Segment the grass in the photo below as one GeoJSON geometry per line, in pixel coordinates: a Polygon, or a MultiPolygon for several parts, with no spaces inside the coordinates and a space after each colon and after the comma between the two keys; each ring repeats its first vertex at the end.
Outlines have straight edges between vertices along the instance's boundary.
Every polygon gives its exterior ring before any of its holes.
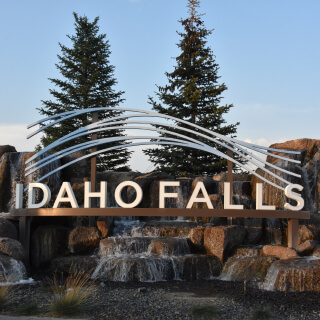
{"type": "Polygon", "coordinates": [[[31,316],[36,314],[39,312],[38,303],[34,301],[26,303],[25,303],[17,307],[17,308],[14,313],[14,315],[19,316],[31,316]]]}
{"type": "Polygon", "coordinates": [[[274,316],[272,311],[270,307],[266,307],[260,306],[254,310],[252,316],[249,318],[252,320],[265,320],[274,319],[274,316]]]}
{"type": "Polygon", "coordinates": [[[218,307],[216,305],[212,304],[207,304],[205,305],[197,305],[193,307],[191,312],[193,317],[196,319],[204,319],[209,320],[214,319],[218,319],[220,315],[220,311],[218,307]]]}
{"type": "Polygon", "coordinates": [[[49,308],[51,312],[55,315],[64,316],[70,316],[78,314],[83,311],[89,298],[94,292],[95,288],[94,285],[94,281],[89,280],[91,274],[71,267],[68,277],[64,281],[62,273],[59,279],[55,273],[53,281],[51,281],[51,289],[54,293],[54,297],[49,301],[49,308]]]}

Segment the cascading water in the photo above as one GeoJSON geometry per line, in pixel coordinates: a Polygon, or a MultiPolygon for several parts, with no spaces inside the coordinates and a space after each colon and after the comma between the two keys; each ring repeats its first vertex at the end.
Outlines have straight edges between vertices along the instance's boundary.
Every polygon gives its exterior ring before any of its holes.
{"type": "Polygon", "coordinates": [[[0,259],[0,286],[7,285],[13,285],[31,283],[35,281],[31,278],[27,278],[26,268],[22,262],[8,257],[6,256],[1,256],[0,259]]]}
{"type": "Polygon", "coordinates": [[[147,236],[140,234],[140,236],[134,236],[138,228],[142,229],[145,224],[133,219],[132,221],[126,221],[127,228],[122,229],[122,235],[120,229],[117,230],[117,236],[104,239],[100,243],[100,261],[92,277],[110,281],[132,281],[151,282],[156,281],[181,280],[210,279],[219,274],[221,266],[217,261],[216,257],[209,257],[201,255],[195,255],[191,253],[187,238],[176,237],[172,238],[158,236],[156,231],[152,236],[147,236]]]}

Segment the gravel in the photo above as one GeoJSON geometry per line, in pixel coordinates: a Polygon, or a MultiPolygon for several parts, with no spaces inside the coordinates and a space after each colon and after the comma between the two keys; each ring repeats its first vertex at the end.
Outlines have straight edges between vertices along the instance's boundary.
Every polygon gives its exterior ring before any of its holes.
{"type": "MultiPolygon", "coordinates": [[[[121,283],[109,282],[105,283],[95,282],[95,293],[90,297],[83,313],[75,316],[76,318],[121,320],[128,319],[146,319],[150,320],[157,319],[192,319],[191,310],[194,305],[205,304],[215,304],[221,310],[220,319],[250,319],[254,311],[260,307],[269,308],[273,313],[272,319],[320,319],[320,307],[319,303],[320,293],[303,292],[299,293],[272,292],[259,290],[255,283],[247,283],[246,295],[244,294],[243,283],[213,280],[211,281],[203,281],[183,282],[179,281],[151,283],[121,283]]],[[[47,311],[48,301],[52,296],[46,280],[40,277],[35,284],[17,286],[8,306],[2,310],[2,315],[12,315],[17,306],[32,301],[38,301],[40,311],[36,316],[50,316],[47,311]]]]}

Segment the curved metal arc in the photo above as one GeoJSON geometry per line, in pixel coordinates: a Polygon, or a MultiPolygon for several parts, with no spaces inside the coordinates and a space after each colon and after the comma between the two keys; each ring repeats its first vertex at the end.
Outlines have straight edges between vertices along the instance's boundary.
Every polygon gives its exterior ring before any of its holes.
{"type": "MultiPolygon", "coordinates": [[[[105,111],[110,110],[117,111],[115,110],[122,111],[129,111],[138,112],[152,116],[156,117],[160,117],[166,119],[170,119],[174,121],[186,124],[209,133],[231,143],[234,141],[234,143],[240,144],[256,151],[261,152],[255,148],[261,149],[284,153],[293,154],[300,154],[300,152],[298,151],[283,150],[270,148],[248,143],[238,140],[234,138],[230,138],[209,130],[201,127],[197,125],[181,119],[147,110],[135,109],[119,107],[102,107],[98,108],[91,108],[82,110],[78,110],[74,111],[74,117],[82,114],[87,113],[98,111],[105,111]]],[[[66,115],[68,117],[62,118],[39,129],[35,134],[40,132],[45,129],[69,118],[73,116],[69,115],[70,111],[67,112],[63,113],[55,116],[62,116],[66,115]]],[[[40,120],[35,124],[39,124],[48,120],[48,117],[40,120]]],[[[121,117],[128,118],[125,115],[121,117]]]]}
{"type": "MultiPolygon", "coordinates": [[[[118,121],[114,122],[110,122],[106,124],[102,124],[96,123],[96,127],[107,126],[117,124],[126,124],[130,123],[143,124],[160,125],[158,126],[170,127],[176,129],[176,128],[182,131],[185,131],[197,135],[214,142],[234,152],[240,156],[246,158],[244,159],[251,162],[250,157],[265,165],[267,165],[277,170],[299,178],[301,178],[301,175],[285,170],[259,158],[249,151],[237,145],[236,144],[236,148],[240,149],[244,154],[240,153],[235,149],[224,143],[215,138],[213,138],[193,130],[186,128],[182,127],[178,127],[170,124],[164,124],[159,122],[147,121],[118,121]]],[[[266,168],[262,167],[256,163],[253,164],[264,170],[268,170],[266,168]]],[[[87,133],[93,133],[97,131],[91,131],[87,133]]],[[[270,170],[267,172],[271,174],[270,170]]],[[[169,132],[171,134],[177,134],[169,132]]],[[[127,128],[129,127],[125,127],[125,129],[127,128]]]]}
{"type": "MultiPolygon", "coordinates": [[[[112,147],[97,151],[91,154],[83,156],[65,164],[54,170],[45,175],[35,182],[39,182],[58,171],[65,168],[66,167],[77,162],[85,159],[99,154],[102,153],[114,150],[125,147],[129,147],[141,145],[172,145],[187,146],[184,144],[165,142],[160,141],[156,143],[152,142],[145,142],[133,143],[117,146],[112,147]]],[[[263,181],[281,190],[285,189],[264,178],[248,167],[247,170],[251,173],[256,176],[263,181]]],[[[223,154],[227,160],[229,160],[237,164],[237,161],[223,154]]],[[[194,144],[190,144],[188,147],[194,147],[197,149],[199,148],[196,146],[191,146],[194,144]]]]}
{"type": "MultiPolygon", "coordinates": [[[[46,160],[39,166],[40,161],[26,168],[27,173],[24,176],[28,176],[36,171],[49,164],[53,162],[70,154],[83,150],[99,146],[100,145],[109,143],[113,143],[117,141],[122,141],[136,139],[151,139],[147,136],[133,136],[129,138],[131,139],[127,139],[127,137],[117,137],[117,139],[111,138],[106,138],[94,140],[77,145],[76,148],[73,146],[66,149],[60,151],[56,153],[54,157],[46,158],[41,160],[46,160]]],[[[162,137],[157,139],[167,141],[173,142],[177,142],[181,144],[186,145],[187,142],[172,138],[166,138],[162,137]]],[[[93,152],[88,156],[92,156],[93,152]]]]}
{"type": "MultiPolygon", "coordinates": [[[[133,127],[127,126],[126,129],[136,129],[153,131],[160,132],[173,135],[193,142],[197,144],[202,145],[204,146],[205,144],[192,138],[180,134],[176,134],[172,132],[166,130],[149,127],[131,126],[133,127]]],[[[93,147],[91,146],[92,142],[88,141],[79,145],[70,147],[54,154],[47,157],[43,159],[41,159],[35,163],[26,167],[25,170],[27,171],[41,163],[42,163],[52,158],[56,158],[56,156],[67,150],[70,150],[76,148],[76,147],[84,144],[88,144],[88,148],[93,147]]],[[[121,127],[116,126],[116,127],[101,128],[97,128],[91,132],[86,132],[79,134],[64,141],[63,142],[63,143],[80,137],[89,134],[96,133],[102,131],[118,129],[123,128],[121,125],[121,127]]],[[[130,140],[127,135],[124,140],[130,140]]],[[[154,139],[158,139],[160,137],[154,136],[154,139]]],[[[54,145],[56,146],[60,145],[59,143],[58,145],[54,145]]],[[[112,139],[114,138],[110,138],[108,139],[112,139]]]]}
{"type": "MultiPolygon", "coordinates": [[[[298,163],[300,162],[298,161],[286,158],[276,155],[265,152],[260,149],[269,150],[278,152],[296,154],[300,153],[295,151],[281,150],[259,146],[252,144],[246,143],[242,141],[236,139],[223,136],[214,132],[201,127],[195,124],[190,123],[184,120],[180,119],[170,116],[164,115],[157,113],[144,110],[124,108],[116,108],[106,107],[104,108],[95,108],[83,110],[79,110],[74,112],[68,112],[61,114],[50,117],[52,118],[61,117],[66,114],[68,116],[61,118],[39,129],[35,134],[43,130],[48,127],[72,117],[86,113],[97,111],[110,110],[118,110],[127,111],[142,112],[142,114],[122,115],[116,117],[105,119],[101,121],[100,125],[108,123],[112,124],[112,120],[121,119],[133,117],[148,117],[148,116],[161,118],[166,119],[170,119],[179,123],[183,123],[187,125],[208,133],[212,136],[216,137],[222,140],[232,144],[232,146],[241,149],[245,153],[249,154],[249,152],[241,148],[238,144],[242,145],[257,152],[274,157],[288,161],[298,163]]],[[[245,157],[248,161],[252,161],[246,157],[248,156],[239,153],[236,149],[226,147],[241,155],[239,156],[245,157]]],[[[38,124],[48,120],[48,118],[38,121],[38,124]]],[[[65,136],[60,140],[68,141],[65,136]]],[[[43,150],[42,153],[46,152],[50,147],[49,145],[47,150],[43,150]]],[[[262,162],[261,160],[251,155],[260,162],[262,162]]],[[[214,149],[215,150],[214,154],[220,153],[214,149]]],[[[227,157],[221,153],[222,157],[225,158],[227,157]]],[[[284,180],[276,176],[275,177],[280,180],[284,180]]],[[[267,172],[272,173],[266,169],[263,169],[267,172]]],[[[37,153],[36,157],[42,155],[37,153]]],[[[216,140],[213,140],[217,143],[221,143],[216,140]]],[[[166,125],[161,123],[161,127],[166,125]]],[[[239,165],[242,167],[247,167],[243,165],[239,165]]],[[[176,127],[181,130],[183,128],[176,127]]],[[[74,132],[70,134],[74,136],[74,132]]],[[[29,159],[30,162],[34,159],[29,159]]],[[[170,135],[174,133],[169,132],[170,135]]],[[[88,128],[84,129],[88,131],[88,128]]],[[[121,129],[126,129],[122,127],[121,129]]],[[[153,139],[157,137],[152,137],[153,139]]],[[[198,144],[200,142],[195,142],[198,144]]],[[[61,141],[57,143],[61,143],[61,141]]],[[[51,145],[51,149],[53,146],[51,145]]],[[[212,147],[206,146],[210,148],[212,147]]]]}
{"type": "Polygon", "coordinates": [[[78,110],[70,111],[62,113],[46,118],[44,118],[27,126],[28,129],[38,124],[40,124],[49,120],[61,117],[61,118],[42,127],[28,135],[27,138],[28,139],[35,135],[52,126],[73,117],[79,116],[83,114],[99,111],[131,111],[144,113],[145,111],[147,114],[147,111],[136,109],[125,108],[109,107],[101,107],[99,108],[91,108],[82,110],[78,110]]]}
{"type": "MultiPolygon", "coordinates": [[[[280,159],[291,162],[296,163],[301,163],[298,160],[290,159],[280,156],[272,154],[256,148],[247,143],[237,140],[237,142],[232,141],[235,138],[230,138],[209,130],[201,127],[195,124],[193,124],[184,120],[161,114],[152,112],[148,112],[148,116],[174,120],[174,121],[183,123],[190,126],[198,129],[208,133],[213,136],[215,136],[220,139],[227,142],[235,147],[240,143],[248,148],[260,153],[280,159]]],[[[131,115],[122,115],[115,117],[102,120],[100,123],[109,123],[115,120],[126,118],[139,117],[146,117],[146,115],[133,114],[131,115]]],[[[270,149],[278,152],[291,154],[292,153],[296,153],[300,154],[300,152],[284,150],[270,149]]],[[[262,149],[269,149],[266,147],[262,147],[262,149]]],[[[164,123],[160,125],[165,126],[164,123]]],[[[177,126],[178,129],[182,129],[181,128],[177,126]]]]}
{"type": "MultiPolygon", "coordinates": [[[[74,150],[78,151],[102,144],[103,143],[108,143],[113,141],[113,138],[108,138],[106,139],[98,139],[96,144],[93,142],[86,142],[82,144],[78,145],[78,148],[70,147],[59,152],[44,159],[39,160],[38,162],[30,166],[26,167],[26,171],[30,171],[33,167],[37,167],[27,174],[30,174],[44,166],[50,163],[48,160],[53,159],[52,161],[65,156],[76,151],[67,152],[70,150],[74,150]],[[44,162],[44,164],[40,166],[38,165],[44,162]],[[62,157],[58,155],[63,154],[62,157]]],[[[210,153],[215,153],[211,150],[216,150],[215,154],[220,153],[220,156],[224,154],[213,148],[192,138],[180,134],[165,130],[157,128],[136,126],[126,126],[126,129],[134,129],[154,131],[171,135],[185,139],[202,146],[204,148],[210,148],[210,153]]],[[[123,127],[111,126],[113,127],[105,127],[101,128],[98,126],[91,131],[82,133],[63,141],[63,143],[68,141],[74,139],[78,138],[84,135],[95,133],[102,131],[118,129],[123,127]]],[[[263,167],[258,163],[251,160],[252,163],[266,172],[278,180],[283,182],[289,185],[290,182],[278,176],[274,173],[263,167]]],[[[236,150],[232,150],[235,152],[240,156],[250,161],[247,156],[242,154],[236,150]]],[[[198,133],[206,138],[214,141],[213,138],[198,133]]],[[[247,170],[247,166],[240,164],[240,167],[247,170]]],[[[123,137],[123,140],[131,140],[129,135],[129,137],[123,137]]],[[[185,130],[190,131],[195,134],[199,134],[196,132],[192,132],[194,131],[187,129],[185,130]]],[[[162,137],[156,137],[156,136],[151,139],[160,139],[162,137]]],[[[224,146],[231,150],[233,149],[226,145],[224,146]]],[[[148,140],[152,137],[146,137],[148,140]]],[[[115,124],[113,121],[111,124],[115,124]]],[[[218,142],[222,145],[222,143],[218,142]]]]}
{"type": "MultiPolygon", "coordinates": [[[[69,138],[63,137],[62,141],[57,141],[53,143],[43,150],[38,154],[29,159],[29,162],[33,160],[42,153],[46,152],[52,148],[66,142],[84,135],[106,130],[118,129],[122,129],[124,127],[115,127],[114,125],[117,123],[129,123],[124,121],[111,121],[115,118],[109,118],[93,124],[87,126],[76,130],[83,133],[78,133],[74,132],[70,134],[68,134],[69,138]],[[106,128],[106,126],[110,126],[110,125],[114,126],[106,128]]],[[[191,132],[192,133],[203,137],[221,145],[226,148],[231,150],[248,161],[252,162],[252,163],[280,181],[288,184],[288,181],[276,175],[275,174],[254,161],[247,156],[239,152],[235,149],[228,146],[217,140],[187,128],[179,127],[173,125],[160,123],[156,122],[146,121],[139,121],[142,123],[151,124],[155,124],[163,126],[167,126],[173,128],[177,128],[183,131],[191,132]]],[[[199,144],[199,142],[186,136],[185,136],[165,130],[160,129],[158,128],[156,129],[148,127],[131,127],[127,126],[124,128],[131,129],[137,129],[148,130],[166,133],[172,135],[178,136],[196,143],[199,144]]],[[[238,146],[235,146],[240,149],[245,153],[250,154],[251,157],[262,163],[266,164],[268,163],[256,157],[248,151],[238,146]]],[[[33,167],[46,160],[41,160],[37,164],[27,167],[27,169],[31,169],[33,167]]],[[[274,168],[281,171],[285,171],[290,174],[293,174],[278,167],[274,167],[274,168]]],[[[116,118],[123,118],[123,116],[119,116],[116,118]]],[[[86,148],[90,148],[90,144],[86,147],[86,148]]],[[[135,116],[142,116],[140,115],[132,115],[135,116]]],[[[239,166],[244,168],[244,165],[239,166]]],[[[84,149],[83,147],[80,149],[84,149]]]]}

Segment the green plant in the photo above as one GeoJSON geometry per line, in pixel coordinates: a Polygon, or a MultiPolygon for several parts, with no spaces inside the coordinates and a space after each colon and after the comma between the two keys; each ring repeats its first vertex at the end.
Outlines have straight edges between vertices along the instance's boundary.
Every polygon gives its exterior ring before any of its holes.
{"type": "Polygon", "coordinates": [[[260,306],[254,310],[250,319],[253,320],[264,320],[273,319],[274,317],[274,316],[270,307],[266,307],[260,306]]]}
{"type": "Polygon", "coordinates": [[[59,279],[55,273],[54,276],[53,281],[51,281],[51,289],[54,293],[54,297],[50,301],[49,308],[52,313],[58,315],[74,315],[80,313],[84,309],[90,295],[94,293],[95,289],[94,282],[90,280],[90,273],[71,267],[69,273],[68,277],[64,280],[63,273],[59,279]]]}
{"type": "Polygon", "coordinates": [[[28,316],[37,314],[39,312],[38,303],[34,301],[30,302],[28,302],[21,305],[17,307],[16,311],[15,309],[14,315],[21,316],[28,316]]]}
{"type": "Polygon", "coordinates": [[[220,312],[219,307],[213,304],[206,304],[204,305],[194,305],[191,312],[193,317],[197,319],[204,319],[208,320],[213,319],[218,319],[220,315],[220,312]]]}

